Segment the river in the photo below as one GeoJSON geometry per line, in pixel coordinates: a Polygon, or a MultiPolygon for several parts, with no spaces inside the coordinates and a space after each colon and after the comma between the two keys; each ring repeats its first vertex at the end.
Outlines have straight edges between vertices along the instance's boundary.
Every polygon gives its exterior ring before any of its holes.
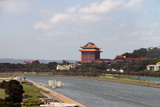
{"type": "Polygon", "coordinates": [[[152,77],[154,78],[150,77],[141,77],[138,79],[142,80],[153,81],[160,81],[160,78],[156,78],[152,77]]]}
{"type": "Polygon", "coordinates": [[[38,76],[26,76],[26,78],[31,80],[37,83],[41,83],[44,86],[48,88],[48,80],[52,80],[55,79],[64,83],[64,88],[62,89],[55,89],[49,88],[55,91],[80,103],[86,106],[87,107],[160,107],[160,89],[158,88],[148,87],[144,86],[140,86],[128,84],[119,83],[106,81],[101,81],[89,79],[80,78],[62,77],[56,77],[38,76]]]}

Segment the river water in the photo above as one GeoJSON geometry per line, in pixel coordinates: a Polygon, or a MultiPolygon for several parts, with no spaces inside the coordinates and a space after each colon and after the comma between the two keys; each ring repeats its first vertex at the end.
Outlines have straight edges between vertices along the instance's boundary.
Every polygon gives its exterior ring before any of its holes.
{"type": "Polygon", "coordinates": [[[152,78],[148,77],[140,77],[140,80],[144,80],[151,81],[160,81],[160,78],[154,78],[150,77],[152,78]]]}
{"type": "Polygon", "coordinates": [[[49,88],[55,91],[80,103],[86,106],[87,107],[160,107],[160,89],[158,88],[154,88],[150,87],[133,85],[129,84],[118,83],[106,81],[101,81],[89,79],[80,78],[62,77],[56,77],[38,76],[26,76],[26,78],[31,80],[37,83],[41,83],[44,86],[48,88],[48,80],[52,80],[55,79],[58,81],[62,81],[64,84],[64,88],[62,89],[55,89],[49,88]]]}

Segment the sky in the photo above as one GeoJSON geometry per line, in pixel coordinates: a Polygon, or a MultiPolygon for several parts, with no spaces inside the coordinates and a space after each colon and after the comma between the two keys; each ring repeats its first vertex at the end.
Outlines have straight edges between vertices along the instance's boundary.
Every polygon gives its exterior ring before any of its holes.
{"type": "Polygon", "coordinates": [[[80,50],[80,46],[83,46],[89,42],[92,42],[99,47],[102,48],[101,58],[109,58],[111,59],[126,52],[133,52],[133,50],[141,48],[158,47],[160,46],[160,0],[0,0],[0,58],[27,59],[33,59],[66,60],[80,60],[81,56],[80,50]]]}

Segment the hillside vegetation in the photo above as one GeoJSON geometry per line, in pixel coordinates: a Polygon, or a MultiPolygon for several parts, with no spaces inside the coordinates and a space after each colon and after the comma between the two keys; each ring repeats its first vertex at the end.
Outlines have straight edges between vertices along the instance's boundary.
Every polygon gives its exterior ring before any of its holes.
{"type": "Polygon", "coordinates": [[[127,53],[121,54],[127,57],[128,58],[160,58],[160,48],[156,47],[151,47],[153,48],[143,48],[135,50],[131,53],[125,52],[127,53]]]}

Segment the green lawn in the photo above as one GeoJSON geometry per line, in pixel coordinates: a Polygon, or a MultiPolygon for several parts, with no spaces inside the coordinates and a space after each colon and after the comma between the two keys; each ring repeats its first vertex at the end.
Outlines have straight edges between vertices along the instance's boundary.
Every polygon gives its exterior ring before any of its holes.
{"type": "Polygon", "coordinates": [[[3,99],[9,95],[7,95],[5,93],[5,89],[1,89],[0,87],[0,98],[4,98],[3,99]]]}
{"type": "Polygon", "coordinates": [[[9,77],[14,76],[8,73],[0,73],[0,77],[2,78],[9,77]]]}
{"type": "MultiPolygon", "coordinates": [[[[45,96],[41,93],[39,92],[41,91],[45,91],[32,85],[22,84],[23,88],[25,92],[24,95],[27,95],[28,103],[31,104],[33,104],[29,106],[35,107],[39,107],[39,105],[34,105],[34,102],[41,103],[42,103],[39,99],[38,97],[43,97],[45,96]]],[[[4,98],[3,99],[9,95],[7,95],[5,93],[5,89],[0,89],[0,98],[4,98]]],[[[24,105],[23,107],[25,107],[24,105]]]]}
{"type": "MultiPolygon", "coordinates": [[[[23,88],[25,92],[24,95],[27,96],[28,101],[23,103],[26,103],[23,105],[27,104],[29,106],[35,107],[39,107],[38,103],[39,104],[42,103],[44,103],[40,101],[38,97],[43,97],[45,96],[41,93],[40,92],[40,91],[44,91],[43,90],[32,85],[22,84],[23,88]],[[37,103],[37,106],[36,104],[37,103]]],[[[23,107],[25,107],[24,105],[23,107]]]]}
{"type": "Polygon", "coordinates": [[[1,78],[6,77],[11,77],[19,75],[34,76],[51,76],[47,73],[41,74],[34,74],[30,72],[28,73],[19,73],[15,72],[13,73],[0,73],[0,77],[3,77],[1,78]]]}
{"type": "Polygon", "coordinates": [[[38,97],[38,96],[41,97],[39,96],[43,97],[45,96],[41,93],[40,92],[40,91],[44,91],[43,90],[32,85],[22,84],[23,88],[25,92],[24,94],[29,96],[29,98],[35,100],[39,100],[38,97]]]}
{"type": "Polygon", "coordinates": [[[109,81],[120,82],[132,84],[140,85],[151,86],[156,87],[160,87],[160,83],[158,83],[151,81],[146,81],[138,80],[123,78],[118,78],[112,77],[114,78],[110,78],[103,76],[97,77],[98,80],[104,80],[109,81]]]}

